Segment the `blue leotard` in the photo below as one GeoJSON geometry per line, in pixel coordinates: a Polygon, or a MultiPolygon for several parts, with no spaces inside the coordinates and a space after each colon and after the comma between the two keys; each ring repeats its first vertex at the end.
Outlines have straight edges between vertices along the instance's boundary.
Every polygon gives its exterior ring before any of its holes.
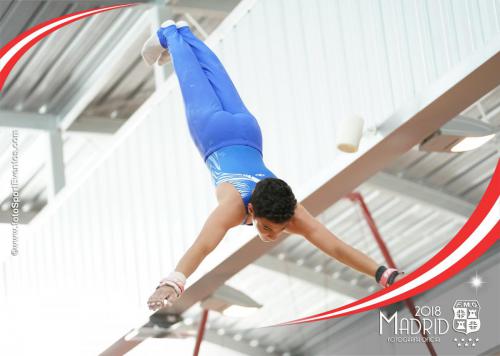
{"type": "MultiPolygon", "coordinates": [[[[210,171],[214,185],[217,186],[222,183],[227,182],[233,185],[239,191],[244,203],[246,209],[256,184],[262,179],[276,176],[265,166],[261,152],[254,148],[246,145],[228,145],[210,154],[206,161],[206,165],[210,171]]],[[[241,223],[244,224],[247,217],[241,223]]]]}
{"type": "MultiPolygon", "coordinates": [[[[158,38],[163,47],[168,48],[181,89],[189,131],[195,145],[210,171],[215,186],[225,182],[232,184],[239,191],[246,209],[255,186],[259,180],[275,176],[263,163],[261,130],[255,117],[246,108],[229,76],[217,56],[186,27],[177,28],[174,24],[158,30],[158,38]]],[[[242,223],[246,223],[246,217],[242,223]]]]}

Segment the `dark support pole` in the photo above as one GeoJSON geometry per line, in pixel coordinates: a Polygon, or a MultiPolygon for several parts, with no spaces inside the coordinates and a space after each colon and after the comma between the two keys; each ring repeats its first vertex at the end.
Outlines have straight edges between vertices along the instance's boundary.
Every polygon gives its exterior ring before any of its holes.
{"type": "MultiPolygon", "coordinates": [[[[393,268],[397,268],[393,259],[386,245],[381,236],[373,218],[370,211],[367,206],[361,194],[356,192],[352,192],[347,197],[352,201],[356,202],[360,205],[364,217],[380,249],[389,267],[393,268]]],[[[431,342],[429,341],[428,334],[421,327],[421,334],[424,338],[427,347],[429,351],[432,356],[436,356],[437,354],[431,342]]],[[[416,314],[415,306],[412,300],[409,298],[404,301],[407,307],[415,319],[416,319],[423,325],[420,319],[416,314]]]]}
{"type": "Polygon", "coordinates": [[[205,330],[206,324],[208,317],[208,310],[204,309],[202,313],[202,315],[201,320],[199,325],[197,337],[195,347],[193,354],[193,356],[198,356],[201,343],[202,342],[205,330]]]}

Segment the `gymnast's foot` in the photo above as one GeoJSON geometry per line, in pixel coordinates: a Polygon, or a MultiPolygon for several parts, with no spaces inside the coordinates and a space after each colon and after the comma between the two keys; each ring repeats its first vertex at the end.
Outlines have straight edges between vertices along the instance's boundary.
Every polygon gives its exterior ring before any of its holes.
{"type": "MultiPolygon", "coordinates": [[[[145,43],[142,49],[141,54],[143,58],[147,65],[151,66],[156,62],[158,62],[158,65],[162,65],[168,62],[170,57],[167,49],[167,45],[163,38],[156,33],[153,33],[148,39],[145,43]]],[[[162,23],[160,30],[167,27],[175,24],[175,22],[171,20],[162,23]]]]}
{"type": "MultiPolygon", "coordinates": [[[[161,66],[162,65],[166,63],[170,60],[170,55],[168,51],[169,50],[164,50],[160,56],[157,62],[157,64],[161,66]]],[[[176,24],[177,29],[179,29],[185,27],[189,27],[189,24],[185,21],[178,21],[176,24]]],[[[163,26],[161,27],[165,27],[167,26],[163,26]]]]}

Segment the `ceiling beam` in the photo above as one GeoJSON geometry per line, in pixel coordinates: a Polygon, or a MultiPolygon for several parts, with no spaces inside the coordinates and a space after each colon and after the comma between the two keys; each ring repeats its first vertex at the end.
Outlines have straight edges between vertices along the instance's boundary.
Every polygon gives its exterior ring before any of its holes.
{"type": "Polygon", "coordinates": [[[433,208],[455,216],[462,220],[468,218],[475,209],[474,205],[462,199],[440,190],[414,182],[410,180],[398,177],[386,172],[379,172],[365,183],[387,192],[400,195],[433,208]]]}
{"type": "Polygon", "coordinates": [[[25,112],[21,112],[6,110],[0,110],[0,127],[15,128],[23,129],[40,130],[53,130],[57,128],[58,117],[55,115],[33,113],[25,112]]]}
{"type": "MultiPolygon", "coordinates": [[[[41,114],[30,112],[21,112],[6,110],[0,110],[0,127],[32,130],[41,131],[52,131],[56,130],[58,126],[59,116],[50,114],[41,114]]],[[[117,131],[126,120],[120,119],[112,119],[104,117],[97,117],[87,116],[81,118],[73,123],[68,129],[67,131],[74,133],[82,132],[83,133],[90,133],[111,134],[117,131]]]]}
{"type": "Polygon", "coordinates": [[[347,281],[338,278],[334,278],[327,274],[316,271],[303,265],[300,266],[293,262],[280,259],[271,255],[267,254],[256,260],[253,264],[260,267],[276,272],[285,274],[320,287],[330,290],[355,299],[359,299],[368,295],[368,291],[347,281]]]}

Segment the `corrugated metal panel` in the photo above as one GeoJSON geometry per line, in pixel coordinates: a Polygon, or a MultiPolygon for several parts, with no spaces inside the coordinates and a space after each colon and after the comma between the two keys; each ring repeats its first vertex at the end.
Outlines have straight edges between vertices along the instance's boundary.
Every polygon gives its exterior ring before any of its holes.
{"type": "MultiPolygon", "coordinates": [[[[352,112],[362,113],[370,127],[380,123],[397,107],[438,78],[498,33],[498,11],[480,11],[471,16],[468,10],[473,2],[431,1],[387,2],[275,0],[258,2],[232,30],[212,46],[222,59],[248,106],[258,119],[263,130],[266,161],[270,168],[297,188],[337,157],[334,147],[335,122],[352,112]]],[[[129,303],[142,306],[158,278],[172,268],[191,243],[215,201],[208,173],[189,139],[179,90],[176,84],[150,112],[124,140],[62,205],[54,215],[36,223],[34,236],[24,246],[16,260],[7,262],[9,294],[24,292],[37,279],[45,289],[71,293],[82,288],[110,299],[117,296],[129,303]]],[[[373,194],[371,205],[377,218],[390,222],[396,213],[408,209],[408,203],[398,198],[373,194]]],[[[439,216],[430,216],[427,242],[436,241],[430,248],[434,250],[457,228],[456,224],[439,216]]],[[[319,254],[305,246],[297,245],[294,254],[307,257],[310,263],[330,263],[320,259],[319,254]]],[[[404,254],[404,246],[395,239],[388,244],[401,253],[395,257],[402,266],[413,267],[414,261],[404,254]]],[[[354,235],[353,244],[380,259],[372,245],[364,244],[360,232],[354,235]]],[[[346,220],[332,227],[341,236],[351,236],[348,232],[357,221],[346,220]]],[[[409,224],[426,215],[423,211],[416,210],[406,218],[409,224]]],[[[494,1],[484,1],[480,6],[495,7],[494,1]]]]}
{"type": "MultiPolygon", "coordinates": [[[[65,103],[53,99],[61,97],[60,89],[64,86],[66,92],[61,95],[67,95],[69,86],[73,91],[75,85],[84,81],[85,76],[76,77],[77,69],[91,51],[98,43],[98,41],[77,41],[81,38],[98,38],[109,28],[121,18],[137,19],[139,11],[127,9],[122,11],[114,11],[77,22],[73,25],[63,28],[45,39],[35,46],[28,56],[23,56],[20,63],[15,66],[6,83],[1,102],[2,107],[12,110],[18,106],[27,111],[35,112],[45,103],[48,107],[48,112],[56,112],[65,103]],[[32,76],[20,75],[24,72],[33,72],[32,76]]],[[[92,6],[69,6],[65,3],[63,9],[59,9],[60,5],[56,5],[51,11],[52,18],[62,15],[60,10],[75,12],[92,6]]],[[[26,2],[17,2],[17,4],[26,4],[26,2]]]]}
{"type": "MultiPolygon", "coordinates": [[[[26,113],[40,112],[33,117],[40,122],[44,121],[43,114],[51,114],[63,117],[69,103],[77,100],[83,94],[78,90],[89,86],[88,73],[95,72],[118,46],[116,39],[121,38],[138,16],[156,7],[160,12],[171,13],[173,19],[180,20],[190,8],[195,11],[194,21],[198,20],[206,32],[210,33],[239,0],[229,0],[219,4],[219,9],[204,16],[203,8],[215,5],[202,3],[199,10],[195,7],[181,9],[173,4],[155,4],[147,0],[138,0],[145,5],[99,14],[63,27],[38,43],[22,56],[11,72],[4,86],[0,100],[0,108],[6,111],[1,115],[8,115],[9,111],[26,113]]],[[[114,122],[116,129],[154,92],[155,84],[152,68],[145,65],[140,56],[140,48],[150,32],[149,22],[142,17],[141,23],[143,29],[130,36],[138,39],[127,41],[128,55],[113,56],[120,59],[117,64],[107,68],[109,79],[100,90],[94,89],[95,98],[83,111],[70,129],[74,130],[75,126],[92,124],[93,120],[98,119],[103,122],[117,118],[114,122]]],[[[108,1],[76,1],[68,0],[52,1],[38,0],[26,2],[13,0],[0,3],[0,44],[4,45],[22,32],[44,21],[81,10],[123,2],[118,0],[108,1]]],[[[30,214],[34,215],[47,203],[46,176],[42,161],[46,161],[45,149],[31,145],[31,149],[19,152],[22,161],[36,161],[40,163],[29,167],[34,170],[28,178],[29,183],[22,186],[24,203],[33,207],[30,214]]],[[[73,175],[78,174],[74,167],[85,166],[85,162],[92,159],[92,145],[81,144],[80,140],[73,136],[66,139],[64,149],[70,163],[66,165],[67,183],[71,184],[73,175]],[[71,152],[79,144],[79,148],[71,152]]],[[[0,195],[0,202],[7,200],[9,195],[0,195]]],[[[167,65],[166,73],[171,74],[171,66],[167,65]]],[[[95,131],[103,129],[93,123],[95,131]]],[[[2,217],[1,222],[7,221],[2,217]]]]}

